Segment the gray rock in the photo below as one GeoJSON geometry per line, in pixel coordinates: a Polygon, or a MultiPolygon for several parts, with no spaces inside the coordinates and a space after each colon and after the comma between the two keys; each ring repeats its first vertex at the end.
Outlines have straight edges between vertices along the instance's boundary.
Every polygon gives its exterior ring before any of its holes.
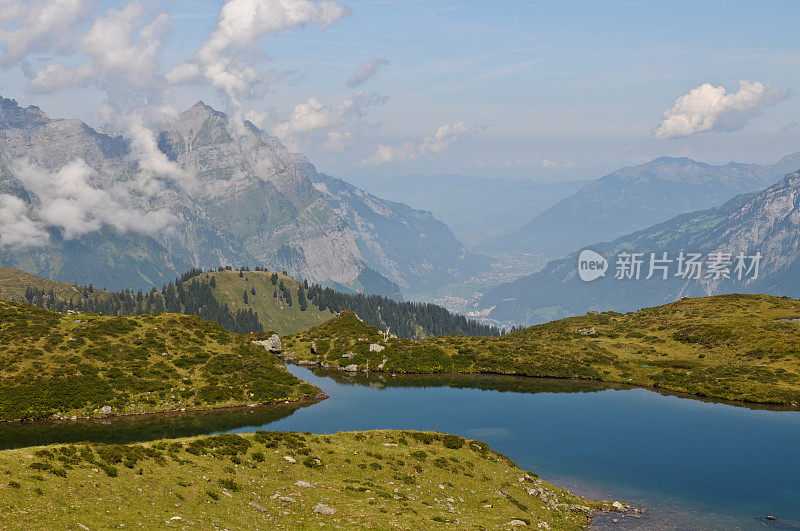
{"type": "Polygon", "coordinates": [[[337,510],[326,505],[321,502],[319,502],[313,507],[312,511],[315,513],[325,515],[333,515],[337,510]]]}
{"type": "Polygon", "coordinates": [[[352,365],[348,365],[342,370],[349,372],[358,372],[359,370],[358,366],[354,364],[350,364],[352,365]]]}
{"type": "Polygon", "coordinates": [[[109,405],[104,405],[100,410],[100,414],[106,416],[110,415],[112,411],[112,407],[109,405]]]}
{"type": "Polygon", "coordinates": [[[252,341],[252,343],[262,346],[271,352],[278,354],[282,352],[282,346],[280,338],[277,334],[272,334],[268,339],[264,340],[256,341],[252,341]]]}
{"type": "Polygon", "coordinates": [[[385,346],[379,344],[373,343],[369,346],[370,352],[381,352],[385,350],[385,346]]]}
{"type": "Polygon", "coordinates": [[[294,486],[305,488],[313,488],[316,486],[306,481],[300,480],[296,482],[295,481],[294,486]]]}
{"type": "Polygon", "coordinates": [[[251,506],[257,510],[261,512],[267,512],[268,510],[267,508],[255,502],[250,501],[249,504],[251,506]]]}

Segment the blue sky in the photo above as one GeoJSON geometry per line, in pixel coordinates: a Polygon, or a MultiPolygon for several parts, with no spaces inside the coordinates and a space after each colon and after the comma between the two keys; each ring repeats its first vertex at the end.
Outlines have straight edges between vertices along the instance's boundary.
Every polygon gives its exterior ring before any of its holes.
{"type": "MultiPolygon", "coordinates": [[[[307,155],[323,171],[339,176],[454,173],[548,181],[598,177],[621,166],[639,163],[662,155],[685,156],[708,162],[774,162],[783,155],[800,150],[800,119],[800,55],[795,26],[800,14],[798,2],[651,2],[643,1],[551,2],[510,2],[386,1],[338,2],[350,10],[328,25],[318,22],[259,34],[256,46],[237,50],[237,56],[271,81],[237,103],[207,82],[170,83],[165,101],[176,108],[186,108],[198,99],[229,112],[269,113],[260,125],[307,155]],[[708,129],[659,139],[652,135],[675,100],[706,83],[736,94],[740,80],[761,83],[764,89],[729,113],[708,129]],[[357,66],[371,57],[383,60],[373,76],[357,88],[345,86],[357,66]],[[319,127],[292,122],[294,106],[309,104],[325,124],[319,127]]],[[[74,116],[102,126],[97,108],[116,98],[102,72],[66,86],[36,91],[31,86],[32,73],[55,61],[70,67],[86,62],[86,46],[34,46],[22,59],[0,63],[0,94],[40,106],[53,116],[74,116]]],[[[168,19],[158,55],[156,77],[165,75],[202,48],[217,25],[224,2],[164,1],[141,11],[142,25],[164,12],[168,19]]],[[[122,9],[131,2],[87,2],[87,11],[62,30],[78,39],[110,8],[122,9]]],[[[24,19],[4,21],[0,14],[0,27],[26,24],[24,19]]],[[[46,10],[48,2],[39,0],[33,3],[46,10]]]]}

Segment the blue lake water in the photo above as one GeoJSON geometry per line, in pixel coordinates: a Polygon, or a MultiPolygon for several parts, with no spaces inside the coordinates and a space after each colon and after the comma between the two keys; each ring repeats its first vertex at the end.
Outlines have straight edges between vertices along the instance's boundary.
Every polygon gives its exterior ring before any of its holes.
{"type": "Polygon", "coordinates": [[[649,509],[641,520],[626,518],[615,524],[607,517],[597,518],[596,528],[631,529],[725,529],[800,528],[800,412],[749,408],[662,394],[647,390],[587,382],[492,376],[428,376],[348,375],[288,366],[293,374],[320,387],[331,397],[314,405],[290,405],[214,412],[161,415],[113,420],[0,425],[0,448],[83,440],[123,442],[229,431],[248,432],[258,429],[309,431],[318,433],[381,428],[435,430],[483,440],[528,470],[587,497],[624,501],[649,509]],[[775,515],[776,521],[766,521],[766,515],[775,515]]]}

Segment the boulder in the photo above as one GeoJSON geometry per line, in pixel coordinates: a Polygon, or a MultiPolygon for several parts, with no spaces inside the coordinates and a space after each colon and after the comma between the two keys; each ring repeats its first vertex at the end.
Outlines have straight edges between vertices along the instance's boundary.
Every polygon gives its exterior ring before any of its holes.
{"type": "Polygon", "coordinates": [[[336,510],[326,505],[319,501],[312,509],[314,513],[325,515],[330,515],[335,514],[336,510]]]}
{"type": "Polygon", "coordinates": [[[269,351],[277,354],[282,352],[282,346],[280,338],[277,334],[272,334],[268,339],[264,340],[257,341],[253,341],[253,343],[264,347],[269,351]]]}
{"type": "Polygon", "coordinates": [[[110,415],[112,411],[112,407],[109,405],[104,405],[100,410],[100,414],[106,416],[110,415]]]}
{"type": "Polygon", "coordinates": [[[295,481],[294,486],[305,488],[314,488],[314,485],[306,481],[300,480],[296,482],[295,481]]]}
{"type": "Polygon", "coordinates": [[[351,372],[358,372],[359,370],[358,365],[354,364],[352,364],[345,367],[344,366],[344,371],[351,372]]]}
{"type": "Polygon", "coordinates": [[[372,343],[369,348],[371,353],[372,352],[380,352],[384,350],[385,346],[376,343],[372,343]]]}
{"type": "Polygon", "coordinates": [[[576,333],[584,335],[595,335],[596,331],[594,327],[590,327],[586,328],[576,329],[576,333]]]}

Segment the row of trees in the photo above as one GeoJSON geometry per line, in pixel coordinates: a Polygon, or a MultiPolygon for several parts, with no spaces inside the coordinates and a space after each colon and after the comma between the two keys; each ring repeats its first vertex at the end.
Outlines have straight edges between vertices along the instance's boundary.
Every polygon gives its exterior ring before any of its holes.
{"type": "Polygon", "coordinates": [[[399,337],[418,338],[425,336],[454,335],[483,336],[497,336],[502,333],[498,328],[481,324],[462,316],[453,314],[443,307],[431,303],[398,302],[382,296],[375,295],[349,294],[338,292],[330,288],[323,288],[316,284],[308,287],[308,298],[322,310],[329,309],[337,313],[346,310],[354,311],[365,323],[385,329],[388,328],[399,337]]]}
{"type": "Polygon", "coordinates": [[[227,303],[221,303],[214,297],[211,283],[197,281],[187,282],[203,272],[195,270],[184,275],[158,290],[154,288],[149,292],[125,290],[116,292],[105,292],[95,291],[91,286],[78,288],[77,296],[68,299],[57,297],[53,290],[47,290],[30,287],[26,289],[25,299],[31,304],[63,312],[70,310],[82,312],[91,312],[106,315],[130,315],[151,314],[164,312],[181,313],[200,316],[204,319],[216,322],[228,330],[239,333],[263,332],[263,327],[253,309],[231,311],[227,303]]]}

